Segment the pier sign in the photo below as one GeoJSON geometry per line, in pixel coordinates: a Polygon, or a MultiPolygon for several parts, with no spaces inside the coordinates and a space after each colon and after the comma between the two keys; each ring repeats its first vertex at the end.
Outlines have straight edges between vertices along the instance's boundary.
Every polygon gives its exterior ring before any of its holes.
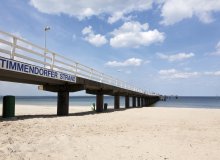
{"type": "Polygon", "coordinates": [[[29,74],[43,77],[55,79],[71,82],[77,83],[76,82],[76,77],[72,75],[49,69],[33,65],[17,61],[9,59],[2,57],[0,57],[0,69],[3,69],[17,72],[29,74]]]}

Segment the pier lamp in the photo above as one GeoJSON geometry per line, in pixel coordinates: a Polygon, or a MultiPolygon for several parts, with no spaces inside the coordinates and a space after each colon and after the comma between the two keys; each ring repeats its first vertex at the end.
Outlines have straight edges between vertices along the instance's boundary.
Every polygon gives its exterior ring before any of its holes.
{"type": "MultiPolygon", "coordinates": [[[[51,30],[50,29],[49,25],[48,27],[47,25],[44,29],[45,33],[45,45],[44,58],[44,62],[45,64],[46,62],[46,57],[47,43],[47,31],[51,30]]],[[[45,67],[45,65],[44,63],[44,67],[45,67]]]]}

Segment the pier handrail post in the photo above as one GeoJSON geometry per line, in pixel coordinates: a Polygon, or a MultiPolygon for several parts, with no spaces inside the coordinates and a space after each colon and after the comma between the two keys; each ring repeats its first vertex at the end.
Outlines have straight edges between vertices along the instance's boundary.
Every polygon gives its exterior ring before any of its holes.
{"type": "Polygon", "coordinates": [[[77,76],[77,71],[78,63],[75,63],[75,76],[77,76]]]}
{"type": "Polygon", "coordinates": [[[92,79],[93,69],[91,67],[90,72],[90,79],[92,79]]]}
{"type": "Polygon", "coordinates": [[[100,82],[104,81],[103,80],[103,73],[101,73],[100,82]]]}
{"type": "Polygon", "coordinates": [[[10,58],[13,59],[14,59],[16,46],[17,42],[17,38],[15,37],[13,37],[13,41],[12,46],[10,58]]]}
{"type": "Polygon", "coordinates": [[[55,59],[55,55],[56,54],[52,53],[52,57],[51,68],[53,70],[55,59]]]}
{"type": "Polygon", "coordinates": [[[46,66],[46,61],[47,49],[45,47],[44,52],[44,69],[46,66]]]}

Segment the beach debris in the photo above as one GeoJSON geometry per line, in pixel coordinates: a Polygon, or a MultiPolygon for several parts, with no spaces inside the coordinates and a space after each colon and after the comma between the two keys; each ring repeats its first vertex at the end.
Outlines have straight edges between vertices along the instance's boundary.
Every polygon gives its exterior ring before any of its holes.
{"type": "Polygon", "coordinates": [[[8,141],[11,145],[12,144],[14,143],[13,139],[10,137],[9,136],[8,141]]]}
{"type": "Polygon", "coordinates": [[[94,111],[95,111],[95,107],[96,109],[95,104],[94,102],[91,106],[91,110],[94,111]]]}
{"type": "Polygon", "coordinates": [[[8,147],[7,150],[11,153],[16,152],[16,150],[11,149],[13,148],[8,147]]]}

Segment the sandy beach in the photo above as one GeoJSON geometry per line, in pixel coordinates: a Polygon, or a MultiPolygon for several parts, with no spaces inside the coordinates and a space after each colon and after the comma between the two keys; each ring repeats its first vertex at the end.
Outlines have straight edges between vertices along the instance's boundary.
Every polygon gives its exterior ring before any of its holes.
{"type": "Polygon", "coordinates": [[[218,160],[220,156],[220,109],[199,109],[155,108],[137,108],[124,110],[114,111],[98,114],[90,111],[90,108],[70,107],[70,116],[64,117],[58,117],[55,115],[56,111],[56,107],[20,106],[16,106],[16,113],[19,117],[14,120],[6,120],[0,119],[0,159],[5,160],[18,160],[29,159],[34,160],[45,159],[52,160],[56,159],[61,160],[70,160],[74,159],[85,160],[123,160],[127,159],[136,160],[212,160],[218,160]],[[20,116],[31,114],[33,116],[20,116]]]}

